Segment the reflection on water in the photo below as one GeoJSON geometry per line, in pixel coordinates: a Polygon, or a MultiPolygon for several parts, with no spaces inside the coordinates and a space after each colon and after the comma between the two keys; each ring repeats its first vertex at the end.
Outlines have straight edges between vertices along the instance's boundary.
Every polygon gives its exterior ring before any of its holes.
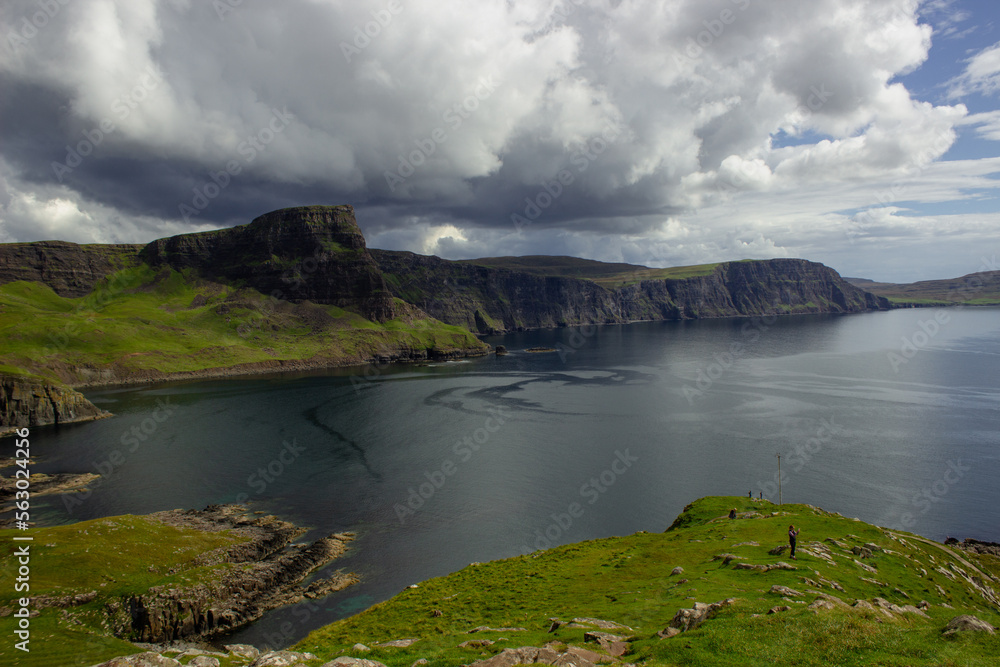
{"type": "Polygon", "coordinates": [[[360,572],[364,583],[318,602],[275,612],[231,640],[275,644],[281,623],[292,622],[287,644],[313,629],[387,598],[411,583],[457,570],[469,563],[517,555],[548,533],[555,544],[666,527],[687,502],[709,494],[772,494],[777,452],[783,454],[784,501],[806,503],[939,539],[951,535],[1000,541],[995,509],[1000,497],[996,428],[1000,400],[1000,310],[952,309],[948,324],[896,370],[888,359],[933,311],[912,310],[857,315],[778,318],[752,329],[744,319],[657,323],[530,332],[488,339],[511,350],[507,356],[384,370],[352,383],[352,370],[92,391],[87,396],[117,417],[80,426],[40,429],[33,433],[38,472],[83,472],[117,462],[86,498],[37,498],[43,520],[54,523],[125,513],[201,507],[247,497],[259,507],[324,533],[352,530],[359,534],[350,555],[335,565],[360,572]],[[158,400],[174,407],[170,419],[143,430],[158,400]],[[570,525],[549,530],[574,502],[582,509],[570,525]],[[286,442],[295,443],[297,456],[281,458],[286,442]],[[527,353],[535,346],[557,348],[555,353],[527,353]]]}

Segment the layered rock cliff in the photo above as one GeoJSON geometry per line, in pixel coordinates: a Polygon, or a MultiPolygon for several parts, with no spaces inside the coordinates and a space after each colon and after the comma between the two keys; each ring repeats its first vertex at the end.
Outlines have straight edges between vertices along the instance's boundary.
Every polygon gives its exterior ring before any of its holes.
{"type": "Polygon", "coordinates": [[[61,241],[43,241],[32,243],[0,244],[0,285],[16,281],[32,281],[46,284],[62,297],[78,297],[90,293],[96,284],[112,272],[138,264],[138,254],[143,245],[110,245],[92,244],[82,245],[61,241]]]}
{"type": "Polygon", "coordinates": [[[395,316],[392,297],[379,269],[369,253],[351,206],[314,206],[283,209],[260,216],[249,224],[216,231],[176,236],[151,242],[138,254],[142,260],[154,266],[168,265],[176,269],[191,268],[208,277],[229,282],[240,282],[265,294],[289,301],[310,301],[354,310],[374,321],[385,321],[395,316]]]}
{"type": "Polygon", "coordinates": [[[654,278],[656,271],[637,266],[634,275],[626,276],[623,286],[611,290],[589,280],[564,276],[542,275],[466,262],[454,262],[406,252],[375,250],[371,252],[398,298],[409,301],[437,319],[483,333],[595,323],[625,323],[635,321],[747,316],[777,313],[843,313],[887,309],[890,303],[848,283],[835,271],[819,263],[796,259],[759,260],[721,263],[707,274],[684,278],[654,278]]]}
{"type": "Polygon", "coordinates": [[[78,392],[66,387],[31,379],[12,376],[0,376],[0,434],[8,433],[18,428],[52,424],[61,424],[88,421],[109,416],[107,412],[96,407],[78,392]]]}

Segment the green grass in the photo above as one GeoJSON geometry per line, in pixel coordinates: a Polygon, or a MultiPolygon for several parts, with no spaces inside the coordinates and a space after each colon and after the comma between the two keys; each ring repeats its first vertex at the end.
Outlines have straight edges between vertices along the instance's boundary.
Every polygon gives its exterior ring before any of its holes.
{"type": "Polygon", "coordinates": [[[114,273],[85,297],[64,298],[38,282],[14,282],[0,286],[0,369],[74,384],[87,383],[89,375],[80,369],[116,368],[120,375],[151,373],[166,374],[286,360],[307,360],[322,366],[360,363],[403,347],[439,351],[484,347],[469,331],[413,314],[401,301],[399,319],[380,324],[340,308],[306,302],[295,304],[267,297],[253,290],[206,281],[191,274],[141,265],[114,273]]]}
{"type": "MultiPolygon", "coordinates": [[[[343,654],[354,655],[351,646],[414,637],[420,641],[406,649],[376,648],[363,656],[397,667],[425,658],[435,665],[463,665],[511,646],[584,645],[584,629],[564,627],[549,634],[549,618],[595,617],[626,624],[634,629],[628,661],[640,665],[996,665],[997,637],[975,633],[945,639],[940,630],[954,616],[968,612],[997,626],[1000,614],[964,582],[936,572],[964,558],[994,577],[1000,576],[1000,558],[955,552],[907,533],[883,529],[805,505],[777,506],[740,497],[708,497],[690,504],[667,531],[589,541],[465,568],[448,576],[429,580],[359,614],[315,631],[291,649],[318,654],[317,665],[343,654]],[[806,608],[817,596],[814,589],[848,602],[879,596],[900,605],[929,601],[929,618],[846,609],[816,610],[806,608]],[[679,609],[728,598],[735,601],[696,629],[664,641],[655,636],[679,609]],[[836,566],[801,549],[797,560],[767,554],[771,547],[786,543],[787,526],[792,522],[800,529],[800,548],[818,540],[830,548],[836,566]],[[712,558],[721,553],[737,554],[742,562],[769,565],[785,560],[799,570],[739,571],[712,558]],[[864,560],[824,539],[838,539],[848,547],[871,542],[885,549],[864,560]],[[802,592],[791,604],[769,590],[776,583],[802,592]],[[468,639],[491,639],[497,643],[489,648],[464,649],[457,646],[468,639]],[[467,633],[479,626],[520,627],[525,631],[467,633]],[[786,603],[793,609],[768,616],[768,608],[786,603]],[[855,564],[855,558],[878,570],[873,575],[855,564]],[[725,517],[731,506],[742,514],[734,521],[725,517]],[[838,582],[846,592],[834,591],[830,582],[838,582]],[[674,566],[683,566],[683,574],[671,575],[674,566]],[[861,576],[880,581],[884,586],[862,580],[861,576]]],[[[207,533],[164,526],[146,517],[120,516],[31,531],[31,596],[63,596],[97,591],[94,601],[64,609],[48,607],[31,620],[31,654],[16,651],[11,640],[0,643],[0,665],[91,665],[115,656],[140,652],[133,644],[107,636],[105,604],[161,586],[185,586],[216,579],[228,565],[198,566],[198,555],[241,540],[229,532],[207,533]]],[[[16,569],[14,531],[0,531],[0,570],[10,582],[16,569]]],[[[17,594],[10,585],[0,592],[0,607],[16,608],[17,594]]],[[[1,616],[0,633],[11,638],[15,618],[1,616]]]]}
{"type": "Polygon", "coordinates": [[[0,607],[19,609],[17,599],[25,593],[15,592],[13,583],[18,564],[14,555],[15,549],[24,544],[30,544],[30,596],[60,597],[96,591],[96,598],[86,604],[67,608],[47,607],[31,620],[30,652],[25,653],[14,648],[13,632],[17,620],[11,616],[0,617],[0,664],[33,667],[92,665],[116,656],[142,652],[139,648],[125,641],[109,636],[106,629],[105,603],[144,593],[154,586],[186,586],[219,577],[228,564],[198,568],[193,560],[202,553],[241,542],[246,539],[227,531],[210,533],[167,526],[146,517],[129,515],[82,522],[67,526],[31,529],[32,542],[12,542],[12,536],[27,534],[12,530],[0,530],[0,542],[3,546],[0,568],[7,584],[0,591],[0,607]]]}
{"type": "Polygon", "coordinates": [[[525,256],[523,257],[507,257],[485,258],[462,261],[466,263],[495,268],[501,268],[544,276],[558,276],[592,281],[610,290],[633,285],[644,280],[673,279],[683,279],[710,275],[720,263],[663,268],[652,268],[624,263],[610,263],[565,256],[525,256]]]}
{"type": "Polygon", "coordinates": [[[904,307],[908,305],[927,307],[959,305],[1000,305],[1000,271],[988,271],[953,279],[923,281],[907,284],[875,283],[863,284],[862,289],[887,298],[898,307],[904,307]]]}
{"type": "Polygon", "coordinates": [[[418,636],[421,640],[408,649],[376,649],[366,656],[391,666],[409,665],[421,657],[436,665],[461,665],[508,647],[540,646],[550,641],[583,646],[583,630],[564,628],[549,634],[549,618],[595,617],[630,625],[636,632],[627,661],[647,665],[995,665],[996,638],[976,635],[945,639],[940,631],[950,618],[967,611],[997,626],[1000,615],[967,587],[932,570],[952,560],[946,553],[899,532],[907,546],[888,537],[885,530],[803,505],[776,506],[737,498],[712,497],[691,504],[667,532],[602,539],[470,567],[446,577],[429,580],[355,616],[313,632],[293,649],[311,651],[327,661],[341,654],[354,655],[350,648],[356,641],[369,645],[393,639],[418,636]],[[908,614],[889,619],[882,614],[845,609],[815,611],[793,602],[791,611],[767,616],[768,608],[785,603],[769,589],[777,583],[805,593],[797,599],[807,603],[816,598],[802,578],[837,582],[847,591],[842,593],[824,584],[820,590],[850,603],[879,596],[899,605],[928,600],[930,620],[908,614]],[[864,562],[879,569],[871,575],[831,543],[836,566],[801,552],[798,561],[766,553],[771,547],[785,543],[789,523],[801,528],[800,545],[832,537],[852,546],[870,542],[898,553],[879,553],[864,562]],[[666,641],[655,637],[679,609],[691,607],[694,601],[713,602],[732,597],[736,602],[697,629],[666,641]],[[738,571],[711,558],[727,551],[757,564],[794,563],[798,571],[738,571]],[[461,642],[474,638],[496,639],[494,647],[474,650],[456,648],[461,642]],[[526,628],[526,632],[468,634],[469,629],[479,626],[526,628]],[[731,521],[725,518],[730,506],[744,512],[765,511],[759,516],[731,521]],[[886,588],[860,580],[863,576],[886,583],[886,588]],[[916,574],[917,562],[930,573],[926,577],[916,574]],[[681,576],[669,574],[675,565],[685,568],[681,576]],[[935,583],[946,590],[945,598],[936,591],[935,583]],[[760,546],[733,546],[745,542],[757,542],[760,546]],[[901,588],[910,600],[893,591],[901,588]]]}

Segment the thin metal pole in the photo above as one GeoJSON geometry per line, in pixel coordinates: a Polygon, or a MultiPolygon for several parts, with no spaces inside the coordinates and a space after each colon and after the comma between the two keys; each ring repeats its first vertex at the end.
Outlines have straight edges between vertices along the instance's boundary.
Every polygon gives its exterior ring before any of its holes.
{"type": "Polygon", "coordinates": [[[779,507],[782,503],[781,479],[781,472],[780,463],[781,457],[780,453],[776,454],[778,461],[778,476],[779,498],[779,507]]]}

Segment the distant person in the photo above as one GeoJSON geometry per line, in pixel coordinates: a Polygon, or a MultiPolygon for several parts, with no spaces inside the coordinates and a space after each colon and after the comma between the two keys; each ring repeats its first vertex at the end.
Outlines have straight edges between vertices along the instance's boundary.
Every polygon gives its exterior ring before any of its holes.
{"type": "Polygon", "coordinates": [[[752,490],[751,490],[749,491],[748,492],[748,499],[752,499],[752,490]]]}
{"type": "Polygon", "coordinates": [[[736,509],[732,508],[729,513],[728,518],[731,519],[735,519],[736,517],[736,509]]]}
{"type": "Polygon", "coordinates": [[[762,500],[762,492],[761,490],[759,497],[760,500],[762,500]]]}
{"type": "Polygon", "coordinates": [[[795,529],[794,525],[790,525],[789,528],[788,534],[790,546],[790,556],[792,560],[796,559],[795,555],[796,541],[797,536],[800,531],[795,529]]]}

